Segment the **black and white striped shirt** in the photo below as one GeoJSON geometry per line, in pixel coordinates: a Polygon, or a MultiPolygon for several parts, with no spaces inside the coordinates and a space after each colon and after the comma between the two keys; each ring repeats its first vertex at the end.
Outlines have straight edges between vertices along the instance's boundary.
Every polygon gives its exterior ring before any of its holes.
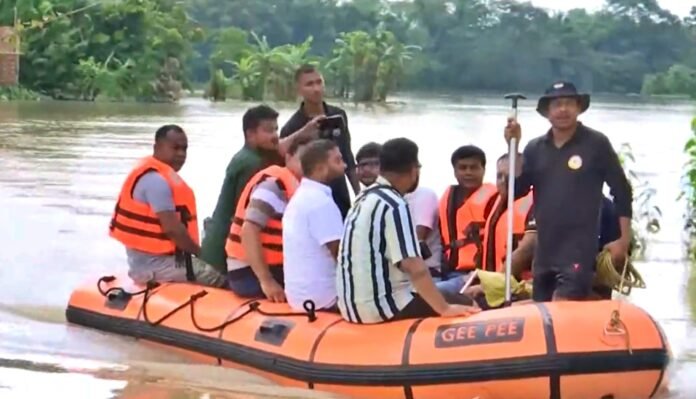
{"type": "Polygon", "coordinates": [[[408,275],[400,269],[399,265],[403,259],[421,256],[415,227],[407,202],[389,183],[386,179],[379,177],[374,185],[364,190],[356,199],[346,218],[344,230],[339,249],[337,279],[338,305],[343,317],[350,322],[367,324],[383,322],[391,319],[413,299],[412,288],[408,275]]]}

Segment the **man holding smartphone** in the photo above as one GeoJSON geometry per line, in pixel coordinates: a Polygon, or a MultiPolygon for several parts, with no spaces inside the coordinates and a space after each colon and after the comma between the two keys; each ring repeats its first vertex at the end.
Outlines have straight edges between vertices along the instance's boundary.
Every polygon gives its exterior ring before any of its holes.
{"type": "Polygon", "coordinates": [[[351,147],[351,141],[346,112],[341,108],[327,104],[324,100],[324,81],[322,76],[313,65],[303,65],[296,71],[295,76],[298,93],[303,100],[299,108],[281,129],[280,137],[283,138],[292,136],[297,137],[309,136],[315,138],[324,138],[333,140],[338,145],[346,166],[345,175],[331,182],[332,195],[344,219],[352,205],[345,177],[347,176],[356,195],[360,188],[356,173],[356,166],[351,147]]]}

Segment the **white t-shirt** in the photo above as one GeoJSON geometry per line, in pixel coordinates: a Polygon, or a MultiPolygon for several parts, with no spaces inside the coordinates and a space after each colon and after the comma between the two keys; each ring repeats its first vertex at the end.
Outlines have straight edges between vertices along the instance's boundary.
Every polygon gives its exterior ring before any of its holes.
{"type": "Polygon", "coordinates": [[[421,226],[431,229],[430,234],[426,237],[425,242],[428,246],[432,254],[430,258],[425,260],[426,266],[440,270],[441,266],[442,248],[439,226],[439,219],[438,215],[439,201],[437,195],[432,189],[424,187],[419,187],[412,193],[406,194],[405,198],[408,204],[413,217],[413,223],[416,227],[421,226]]]}
{"type": "Polygon", "coordinates": [[[337,299],[336,285],[336,260],[325,245],[330,242],[340,240],[343,230],[343,222],[341,214],[332,197],[332,191],[330,186],[303,177],[299,186],[286,207],[282,222],[283,226],[283,260],[285,291],[288,302],[293,309],[302,310],[304,301],[310,299],[314,302],[317,309],[333,307],[337,299]]]}

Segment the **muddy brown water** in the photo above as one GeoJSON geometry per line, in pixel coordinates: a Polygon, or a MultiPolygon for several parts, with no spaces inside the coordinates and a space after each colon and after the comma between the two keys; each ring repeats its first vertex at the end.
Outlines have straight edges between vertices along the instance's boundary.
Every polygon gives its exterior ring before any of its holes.
{"type": "MultiPolygon", "coordinates": [[[[34,398],[52,395],[62,389],[61,397],[118,398],[243,398],[336,397],[307,390],[282,388],[252,374],[194,363],[179,355],[125,338],[66,325],[63,313],[71,290],[88,275],[126,269],[123,249],[107,236],[107,224],[121,183],[135,159],[150,153],[154,132],[163,123],[180,123],[189,134],[189,157],[181,173],[196,191],[202,217],[212,213],[227,161],[242,143],[241,116],[248,104],[233,102],[215,105],[199,99],[187,99],[178,105],[96,104],[61,102],[23,103],[0,103],[0,275],[0,397],[34,398]]],[[[653,315],[666,331],[675,358],[670,369],[670,398],[696,398],[696,332],[692,314],[696,285],[692,288],[689,263],[685,261],[683,241],[683,203],[677,200],[685,157],[683,148],[696,107],[683,103],[640,103],[630,99],[599,100],[583,118],[585,123],[606,133],[616,147],[629,142],[635,155],[634,171],[658,191],[654,201],[663,209],[662,231],[651,237],[646,260],[637,264],[649,287],[644,290],[634,290],[630,299],[653,315]]],[[[421,183],[440,192],[453,180],[448,158],[456,146],[473,142],[483,148],[489,157],[488,180],[494,179],[493,160],[506,150],[500,133],[509,108],[503,99],[471,96],[421,96],[399,98],[399,103],[383,107],[347,106],[354,152],[363,144],[405,135],[420,144],[422,170],[421,183]]],[[[546,122],[534,112],[531,101],[524,102],[519,115],[524,131],[523,143],[546,130],[546,122]]],[[[281,125],[293,113],[293,104],[278,105],[281,125]]]]}

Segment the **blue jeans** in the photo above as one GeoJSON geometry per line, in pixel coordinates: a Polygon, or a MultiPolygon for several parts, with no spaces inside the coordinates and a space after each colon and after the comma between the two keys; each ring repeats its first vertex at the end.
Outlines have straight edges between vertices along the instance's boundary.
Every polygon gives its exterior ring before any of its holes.
{"type": "MultiPolygon", "coordinates": [[[[229,289],[239,296],[247,298],[265,298],[258,279],[250,266],[245,268],[229,271],[227,275],[227,280],[226,284],[229,289]]],[[[274,279],[282,286],[284,286],[284,279],[282,267],[270,267],[270,271],[274,279]]]]}
{"type": "Polygon", "coordinates": [[[436,282],[436,285],[439,291],[447,298],[456,298],[456,297],[465,284],[470,275],[471,272],[461,272],[455,271],[447,274],[447,279],[436,282]]]}

